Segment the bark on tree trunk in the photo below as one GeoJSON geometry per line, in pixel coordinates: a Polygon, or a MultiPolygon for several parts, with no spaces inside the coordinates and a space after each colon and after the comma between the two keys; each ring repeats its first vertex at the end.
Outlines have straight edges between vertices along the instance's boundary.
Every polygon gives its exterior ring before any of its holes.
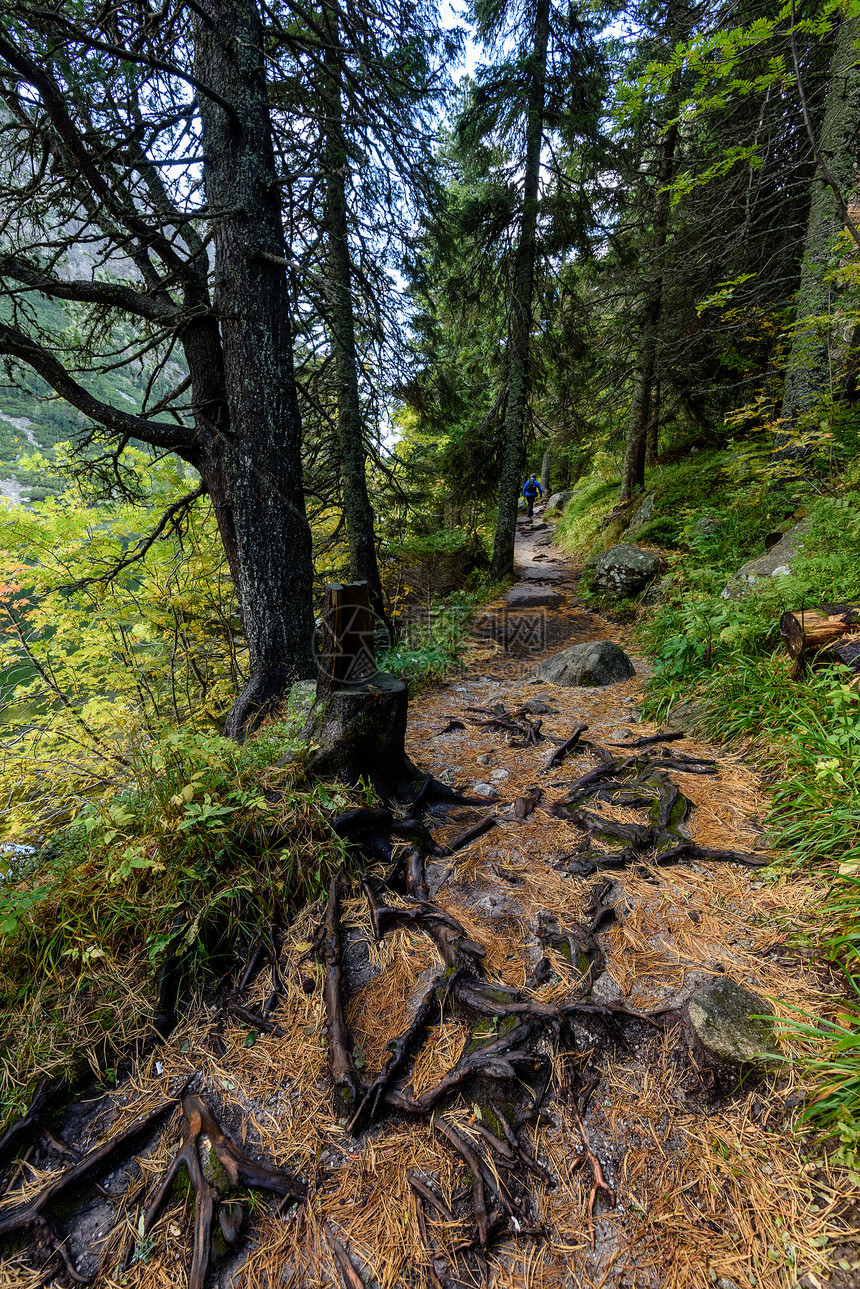
{"type": "Polygon", "coordinates": [[[335,5],[326,5],[330,43],[324,51],[324,65],[327,78],[325,136],[326,194],[325,219],[328,248],[328,324],[335,363],[337,398],[337,421],[343,508],[348,542],[350,580],[367,582],[374,612],[385,622],[386,617],[376,551],[373,513],[367,489],[365,452],[359,390],[352,288],[352,267],[349,247],[346,190],[348,155],[343,128],[342,83],[342,53],[338,13],[335,5]]]}
{"type": "Polygon", "coordinates": [[[647,433],[648,460],[652,462],[656,461],[658,455],[659,439],[659,430],[661,403],[661,384],[659,376],[655,375],[652,388],[651,405],[647,433]]]}
{"type": "Polygon", "coordinates": [[[551,455],[549,451],[545,451],[543,456],[540,480],[544,498],[549,495],[550,477],[552,461],[551,455]]]}
{"type": "MultiPolygon", "coordinates": [[[[649,249],[649,264],[646,279],[644,310],[638,334],[630,415],[622,476],[621,502],[626,502],[637,492],[644,489],[646,449],[650,413],[654,394],[657,336],[662,307],[665,250],[667,241],[670,206],[670,195],[667,189],[671,181],[678,134],[678,122],[673,120],[663,134],[658,161],[653,226],[649,249]]],[[[676,70],[672,76],[665,104],[667,117],[673,118],[677,111],[680,87],[680,70],[676,70]]],[[[673,14],[669,21],[669,32],[674,35],[679,23],[673,14]]]]}
{"type": "MultiPolygon", "coordinates": [[[[776,444],[781,456],[792,452],[786,441],[798,418],[812,409],[829,385],[828,342],[816,320],[828,315],[831,285],[826,281],[833,238],[842,227],[832,189],[819,172],[813,180],[801,274],[795,308],[795,327],[786,370],[780,429],[776,444]]],[[[831,176],[839,187],[846,202],[850,201],[856,185],[856,138],[860,122],[860,73],[856,46],[860,33],[860,16],[843,18],[832,58],[819,150],[831,176]]]]}
{"type": "Polygon", "coordinates": [[[314,674],[311,537],[304,506],[300,450],[301,426],[294,379],[288,291],[284,267],[284,244],[263,57],[264,40],[256,0],[201,0],[199,7],[208,16],[193,18],[197,76],[235,107],[235,118],[205,95],[200,98],[206,200],[211,209],[225,212],[214,229],[215,311],[219,320],[226,414],[211,424],[199,468],[211,496],[236,586],[250,657],[251,677],[228,715],[224,733],[238,738],[278,700],[292,681],[314,674]]]}
{"type": "Polygon", "coordinates": [[[529,392],[529,352],[532,322],[532,307],[538,207],[538,194],[545,100],[547,51],[549,35],[550,0],[538,0],[535,16],[534,38],[527,112],[523,207],[520,235],[516,258],[508,350],[508,402],[505,422],[497,521],[492,562],[492,575],[497,581],[513,571],[517,512],[524,452],[524,433],[529,392]]]}

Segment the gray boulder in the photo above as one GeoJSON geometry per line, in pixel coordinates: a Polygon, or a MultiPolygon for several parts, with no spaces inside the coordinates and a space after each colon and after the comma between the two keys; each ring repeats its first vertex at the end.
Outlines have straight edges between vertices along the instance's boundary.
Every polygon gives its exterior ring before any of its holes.
{"type": "Polygon", "coordinates": [[[656,493],[650,493],[642,501],[633,515],[629,524],[622,536],[623,540],[635,537],[648,522],[653,518],[656,506],[656,493]]]}
{"type": "Polygon", "coordinates": [[[557,493],[550,496],[547,506],[547,510],[563,510],[573,495],[573,491],[566,491],[557,493]]]}
{"type": "Polygon", "coordinates": [[[603,686],[627,680],[636,674],[634,668],[626,653],[612,641],[596,641],[576,644],[542,661],[536,669],[536,678],[561,686],[603,686]]]}
{"type": "Polygon", "coordinates": [[[770,578],[790,574],[793,560],[799,550],[799,541],[810,532],[811,524],[810,520],[803,520],[787,531],[781,539],[762,555],[744,564],[731,579],[722,593],[722,597],[735,601],[745,598],[756,584],[760,584],[770,578]]]}
{"type": "Polygon", "coordinates": [[[526,514],[528,509],[527,501],[522,496],[518,502],[517,510],[521,514],[526,514]]]}
{"type": "Polygon", "coordinates": [[[704,712],[701,704],[691,699],[686,699],[675,704],[668,713],[666,719],[669,726],[674,729],[682,729],[687,735],[696,733],[703,720],[704,712]]]}
{"type": "Polygon", "coordinates": [[[594,581],[596,586],[620,599],[628,598],[637,595],[656,577],[660,567],[660,561],[657,554],[623,542],[612,547],[596,559],[594,566],[594,581]]]}
{"type": "Polygon", "coordinates": [[[718,977],[695,992],[687,1002],[685,1024],[688,1042],[696,1064],[712,1073],[719,1086],[735,1081],[744,1067],[763,1065],[776,1051],[772,1010],[763,998],[727,977],[718,977]]]}
{"type": "Polygon", "coordinates": [[[642,598],[642,604],[651,607],[664,603],[670,594],[674,585],[674,578],[670,575],[666,575],[658,581],[654,581],[648,586],[642,598]]]}
{"type": "Polygon", "coordinates": [[[505,603],[509,609],[531,609],[539,607],[557,608],[563,603],[563,598],[558,592],[547,586],[520,584],[512,588],[505,596],[505,603]]]}

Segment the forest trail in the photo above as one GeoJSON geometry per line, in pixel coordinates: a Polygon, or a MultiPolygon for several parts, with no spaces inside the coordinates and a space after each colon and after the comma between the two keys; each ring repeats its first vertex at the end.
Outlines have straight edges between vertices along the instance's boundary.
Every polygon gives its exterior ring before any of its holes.
{"type": "MultiPolygon", "coordinates": [[[[704,983],[724,974],[766,997],[778,1016],[793,1016],[793,1008],[829,1016],[842,983],[831,982],[815,950],[815,910],[822,903],[822,884],[801,876],[777,878],[733,864],[703,862],[640,874],[613,873],[616,917],[599,939],[605,962],[590,997],[653,1013],[668,1008],[659,1033],[642,1032],[601,1057],[602,1073],[583,1117],[587,1135],[618,1198],[612,1210],[598,1198],[595,1248],[586,1241],[588,1185],[579,1166],[582,1146],[575,1126],[558,1103],[535,1152],[557,1172],[559,1187],[543,1193],[542,1221],[554,1237],[506,1262],[499,1283],[521,1286],[581,1285],[764,1286],[847,1289],[860,1284],[857,1237],[857,1190],[804,1164],[803,1134],[795,1135],[804,1091],[789,1068],[732,1098],[709,1098],[690,1068],[681,1025],[681,1005],[704,983]],[[804,952],[787,946],[798,935],[811,947],[804,952]]],[[[536,699],[545,703],[544,730],[564,738],[582,721],[597,742],[632,741],[658,732],[638,718],[648,663],[630,646],[628,630],[582,608],[576,598],[577,574],[536,514],[537,525],[519,524],[515,559],[520,584],[550,586],[563,596],[558,609],[545,609],[545,650],[517,658],[479,640],[467,656],[468,673],[412,705],[409,751],[422,767],[468,791],[489,780],[500,790],[496,827],[456,859],[437,896],[488,945],[500,977],[521,987],[544,951],[555,969],[545,996],[558,997],[568,990],[571,965],[539,944],[534,932],[542,914],[561,926],[579,924],[602,877],[568,877],[558,859],[571,851],[582,832],[536,809],[524,822],[512,819],[510,802],[539,786],[550,797],[559,795],[573,771],[541,775],[547,747],[511,750],[499,734],[475,729],[437,733],[469,706],[503,705],[511,712],[536,699]],[[635,679],[598,689],[534,683],[534,663],[571,643],[612,639],[627,649],[637,670],[635,679]]],[[[765,854],[761,822],[766,806],[759,777],[738,758],[699,738],[672,743],[672,752],[715,758],[720,770],[715,776],[675,773],[672,777],[695,807],[689,822],[690,836],[701,845],[765,854]]],[[[465,812],[442,836],[456,833],[470,816],[465,812]]],[[[501,599],[484,616],[506,616],[501,599]]],[[[609,813],[622,820],[635,816],[619,807],[609,813]]],[[[576,774],[596,763],[578,757],[576,774]]]]}
{"type": "MultiPolygon", "coordinates": [[[[597,751],[577,748],[550,771],[551,739],[525,746],[491,714],[499,703],[513,716],[531,702],[546,734],[564,739],[583,721],[598,744],[628,743],[657,731],[638,720],[646,662],[633,651],[637,677],[601,690],[534,684],[535,661],[573,642],[609,637],[626,646],[627,631],[576,603],[576,570],[549,544],[551,528],[521,529],[516,556],[523,583],[548,574],[562,601],[517,629],[503,599],[487,608],[464,647],[464,672],[411,703],[408,748],[417,765],[468,793],[492,784],[499,798],[425,816],[440,854],[426,861],[427,900],[468,944],[491,992],[532,1011],[521,1029],[504,1008],[483,1023],[481,1044],[538,1031],[519,1057],[509,1041],[493,1075],[460,1084],[437,1112],[418,1118],[383,1103],[378,1120],[353,1137],[332,1100],[324,963],[311,955],[326,906],[317,901],[287,929],[280,948],[281,997],[265,1031],[253,1027],[272,985],[265,971],[240,992],[241,1008],[197,1008],[111,1094],[66,1111],[59,1137],[81,1151],[119,1133],[188,1083],[247,1155],[301,1175],[310,1191],[302,1206],[256,1203],[256,1193],[241,1192],[247,1227],[235,1252],[221,1251],[205,1284],[220,1289],[363,1289],[490,1289],[622,1289],[849,1289],[856,1284],[858,1190],[804,1159],[804,1138],[795,1134],[804,1091],[789,1065],[726,1095],[694,1070],[683,1033],[683,1003],[702,983],[726,975],[767,997],[778,1014],[834,1015],[835,991],[813,948],[822,884],[724,862],[640,863],[589,873],[601,850],[582,851],[582,829],[548,809],[574,781],[601,764],[597,751]],[[479,1193],[495,1212],[485,1249],[475,1236],[479,1193]],[[492,818],[488,830],[460,847],[463,830],[492,818]],[[479,1162],[483,1185],[469,1172],[463,1150],[479,1162]],[[803,953],[787,943],[800,934],[812,947],[803,953]]],[[[418,919],[375,936],[367,899],[356,885],[342,900],[346,1018],[358,1069],[366,1080],[381,1070],[389,1041],[407,1032],[417,999],[441,979],[445,999],[417,1045],[404,1087],[426,1098],[475,1047],[479,1031],[456,1006],[458,972],[442,974],[438,942],[418,919]]],[[[65,1217],[66,1251],[76,1268],[105,1289],[186,1289],[194,1223],[188,1190],[175,1192],[145,1232],[142,1213],[177,1150],[179,1123],[176,1113],[137,1154],[114,1163],[99,1192],[80,1187],[65,1217]]],[[[769,858],[761,850],[761,783],[741,761],[695,739],[672,742],[672,756],[717,759],[716,773],[671,772],[694,807],[688,825],[694,842],[769,858]]],[[[0,1204],[0,1216],[35,1195],[67,1165],[41,1149],[0,1204]]],[[[30,1245],[0,1253],[0,1281],[18,1289],[49,1283],[30,1245]]],[[[618,825],[642,819],[641,809],[589,799],[587,805],[618,825]]],[[[386,904],[404,915],[416,909],[388,886],[386,904]]],[[[63,1229],[36,1227],[48,1251],[63,1229]]],[[[61,1265],[56,1285],[71,1283],[61,1265]]]]}

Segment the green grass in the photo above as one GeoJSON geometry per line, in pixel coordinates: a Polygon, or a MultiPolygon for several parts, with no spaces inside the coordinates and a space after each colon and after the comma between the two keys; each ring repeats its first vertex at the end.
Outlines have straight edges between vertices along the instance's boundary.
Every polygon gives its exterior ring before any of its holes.
{"type": "Polygon", "coordinates": [[[7,856],[0,902],[0,1123],[23,1110],[39,1077],[75,1076],[86,1063],[110,1064],[119,1053],[130,1054],[151,1036],[158,974],[168,958],[176,959],[186,995],[193,996],[242,961],[301,905],[323,894],[332,875],[345,864],[345,843],[331,831],[330,815],[367,799],[367,793],[319,784],[304,786],[297,780],[301,763],[278,766],[285,749],[296,742],[294,722],[269,726],[242,747],[222,738],[177,730],[134,760],[125,791],[106,804],[88,809],[38,853],[7,856]]]}
{"type": "MultiPolygon", "coordinates": [[[[765,502],[753,484],[723,507],[709,506],[687,512],[682,533],[684,548],[674,559],[677,599],[658,608],[642,630],[655,662],[644,711],[655,720],[665,718],[676,700],[694,695],[701,708],[704,731],[722,741],[740,743],[774,779],[766,824],[772,844],[782,852],[786,864],[832,878],[832,894],[822,912],[822,951],[843,972],[848,994],[860,1000],[860,696],[848,670],[835,666],[812,669],[800,683],[789,680],[790,665],[777,630],[783,610],[830,601],[860,600],[860,532],[854,518],[860,505],[860,493],[817,497],[808,508],[812,527],[790,576],[774,578],[737,604],[719,594],[728,576],[750,552],[749,543],[775,516],[765,510],[757,517],[755,507],[765,502]]],[[[808,1065],[820,1088],[808,1114],[813,1121],[839,1137],[839,1162],[860,1168],[860,1007],[846,1007],[841,1028],[835,1029],[827,1052],[808,1065]]]]}
{"type": "MultiPolygon", "coordinates": [[[[834,1160],[860,1173],[860,695],[845,668],[825,667],[809,672],[800,684],[789,681],[790,665],[779,635],[779,619],[784,610],[831,601],[860,600],[860,491],[851,491],[859,419],[855,414],[836,426],[834,441],[843,481],[833,479],[833,459],[806,460],[803,468],[818,479],[775,483],[765,451],[749,444],[728,451],[704,450],[649,469],[645,494],[654,493],[654,516],[633,540],[658,548],[672,580],[667,599],[654,610],[640,612],[639,632],[655,666],[645,699],[645,716],[663,721],[678,700],[696,698],[704,731],[717,740],[741,745],[772,778],[771,805],[766,821],[771,843],[783,853],[785,865],[825,875],[832,883],[831,895],[821,912],[822,950],[843,973],[848,998],[825,1051],[807,1065],[818,1089],[808,1116],[839,1141],[834,1160]],[[727,582],[741,564],[762,553],[766,534],[786,531],[803,513],[812,525],[790,576],[770,579],[739,603],[721,596],[727,582]]],[[[598,468],[578,486],[557,531],[566,550],[582,560],[619,540],[639,502],[616,514],[619,484],[598,468]]],[[[798,1018],[797,1032],[813,1031],[820,1043],[822,1023],[813,1018],[798,1018]]]]}
{"type": "Polygon", "coordinates": [[[496,597],[503,587],[483,579],[470,591],[461,591],[442,600],[430,611],[405,619],[400,639],[378,658],[379,667],[407,681],[413,694],[424,684],[442,680],[445,676],[463,669],[463,652],[468,643],[468,628],[480,605],[496,597]]]}

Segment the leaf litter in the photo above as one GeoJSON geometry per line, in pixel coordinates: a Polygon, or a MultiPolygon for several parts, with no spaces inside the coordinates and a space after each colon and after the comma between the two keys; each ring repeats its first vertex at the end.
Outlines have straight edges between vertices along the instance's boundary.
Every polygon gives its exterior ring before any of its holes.
{"type": "MultiPolygon", "coordinates": [[[[806,1274],[826,1275],[829,1248],[854,1241],[845,1206],[855,1193],[844,1175],[805,1160],[806,1138],[794,1132],[805,1090],[796,1066],[780,1065],[729,1100],[709,1101],[691,1073],[678,1013],[659,1025],[630,1025],[614,1045],[584,1037],[572,1047],[548,1051],[554,1093],[520,1134],[547,1180],[534,1182],[532,1228],[520,1236],[512,1224],[460,1281],[450,1278],[474,1236],[466,1198],[473,1179],[463,1161],[426,1120],[383,1119],[353,1137],[335,1111],[329,1074],[322,971],[305,956],[325,912],[320,902],[305,909],[283,938],[280,961],[283,994],[272,1016],[279,1028],[247,1046],[248,1026],[223,1016],[214,1043],[212,1018],[202,1005],[116,1090],[102,1131],[116,1134],[191,1079],[233,1141],[251,1155],[303,1177],[310,1187],[305,1204],[286,1208],[252,1194],[239,1196],[250,1229],[244,1250],[217,1282],[255,1289],[349,1284],[349,1271],[380,1288],[486,1283],[510,1289],[576,1286],[710,1287],[722,1277],[752,1289],[790,1289],[806,1274]],[[582,1158],[590,1147],[617,1198],[596,1197],[582,1158]],[[423,1200],[417,1186],[428,1189],[441,1209],[423,1200]],[[583,1099],[582,1077],[594,1081],[583,1099]]],[[[517,821],[507,805],[538,785],[548,803],[601,760],[588,750],[541,777],[547,751],[539,746],[511,749],[503,731],[439,731],[470,702],[502,702],[513,713],[537,692],[524,676],[486,681],[470,674],[414,701],[410,709],[409,752],[418,765],[469,790],[487,773],[478,754],[506,772],[492,830],[441,863],[430,862],[435,900],[480,947],[486,980],[521,991],[541,959],[548,977],[529,988],[536,1003],[561,1005],[583,974],[560,938],[541,940],[537,933],[543,915],[561,930],[582,925],[605,878],[571,876],[559,863],[582,838],[579,829],[541,809],[517,821]]],[[[597,936],[607,974],[631,1009],[652,1010],[683,993],[686,980],[726,974],[765,996],[778,1017],[804,1012],[830,1018],[838,1001],[830,981],[789,947],[796,938],[813,935],[825,885],[813,876],[751,871],[733,864],[705,862],[663,868],[645,864],[613,875],[611,896],[617,914],[597,936]]],[[[370,1079],[382,1068],[388,1043],[407,1032],[416,997],[443,963],[431,939],[413,927],[396,928],[376,943],[366,901],[350,895],[342,916],[350,960],[360,963],[349,983],[346,1018],[370,1079]]],[[[176,1193],[144,1242],[139,1214],[175,1152],[175,1134],[167,1130],[139,1153],[131,1183],[112,1194],[113,1222],[101,1240],[96,1282],[110,1289],[181,1289],[187,1282],[194,1213],[186,1194],[176,1193]]],[[[720,753],[717,775],[672,774],[695,807],[687,827],[700,846],[760,848],[763,799],[758,777],[739,760],[720,753]]],[[[639,678],[603,691],[555,690],[545,730],[563,739],[580,718],[599,741],[621,727],[642,686],[639,678]]],[[[432,1088],[463,1054],[471,1033],[459,1019],[435,1021],[408,1073],[415,1097],[432,1088]]],[[[466,1084],[444,1117],[476,1149],[488,1130],[466,1084]]],[[[16,1248],[0,1260],[4,1284],[27,1289],[44,1282],[44,1272],[16,1248]]],[[[0,1211],[33,1197],[56,1174],[27,1166],[0,1211]]],[[[433,830],[440,847],[475,819],[471,807],[433,830]]],[[[269,991],[261,977],[246,990],[245,1006],[260,1014],[269,991]]],[[[490,1182],[505,1192],[504,1157],[486,1151],[490,1182]]],[[[712,758],[714,748],[687,738],[672,750],[712,758]]],[[[814,1049],[814,1038],[782,1039],[785,1055],[814,1049]]],[[[610,806],[605,817],[631,823],[637,812],[610,806]]],[[[506,663],[483,645],[479,665],[506,663]]],[[[589,616],[591,639],[606,625],[589,616]]]]}

